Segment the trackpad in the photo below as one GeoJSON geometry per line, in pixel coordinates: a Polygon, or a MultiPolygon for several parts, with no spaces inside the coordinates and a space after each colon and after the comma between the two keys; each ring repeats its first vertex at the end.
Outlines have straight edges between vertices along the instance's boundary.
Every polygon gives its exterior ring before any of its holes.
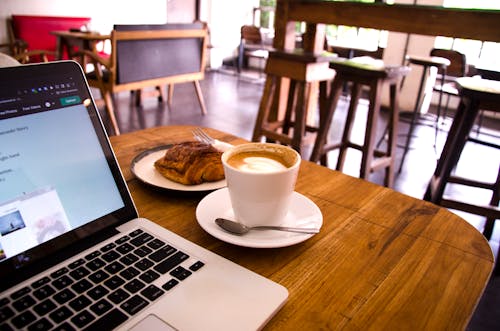
{"type": "Polygon", "coordinates": [[[175,331],[176,329],[172,327],[168,324],[154,315],[149,315],[146,317],[129,330],[132,331],[155,330],[156,331],[175,331]]]}

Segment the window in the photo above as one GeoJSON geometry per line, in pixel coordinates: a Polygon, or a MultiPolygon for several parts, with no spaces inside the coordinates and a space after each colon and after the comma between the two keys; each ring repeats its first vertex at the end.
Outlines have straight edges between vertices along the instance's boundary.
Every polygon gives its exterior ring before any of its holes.
{"type": "MultiPolygon", "coordinates": [[[[498,67],[498,54],[500,54],[500,43],[464,39],[447,37],[436,37],[435,46],[437,48],[451,49],[456,50],[466,55],[467,62],[478,67],[493,68],[498,67]]],[[[500,9],[500,4],[498,1],[484,0],[444,0],[443,6],[450,8],[462,8],[485,9],[500,9]]]]}

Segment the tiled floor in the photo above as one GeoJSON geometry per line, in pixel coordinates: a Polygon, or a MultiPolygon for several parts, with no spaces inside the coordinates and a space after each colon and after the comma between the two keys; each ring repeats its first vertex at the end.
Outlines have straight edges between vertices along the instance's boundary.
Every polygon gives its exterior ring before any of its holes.
{"type": "MultiPolygon", "coordinates": [[[[153,98],[144,100],[143,107],[137,108],[132,104],[128,93],[122,93],[117,96],[118,122],[123,133],[154,126],[174,124],[188,124],[215,128],[250,140],[263,88],[263,76],[244,72],[242,76],[237,76],[231,71],[208,72],[205,79],[201,84],[209,114],[202,116],[192,84],[179,84],[175,86],[172,107],[159,103],[153,98]]],[[[395,179],[395,190],[417,198],[422,198],[428,182],[436,164],[436,160],[446,136],[446,122],[438,136],[437,152],[434,148],[434,128],[423,125],[416,126],[415,135],[401,172],[395,179]]],[[[495,277],[490,283],[469,326],[469,330],[500,330],[500,277],[495,277]]],[[[457,171],[480,173],[489,178],[495,178],[500,162],[500,151],[469,143],[464,153],[464,158],[475,162],[472,164],[462,163],[458,166],[457,171]]],[[[347,105],[344,101],[335,116],[331,132],[332,139],[339,137],[347,105]]],[[[493,122],[484,124],[482,137],[498,142],[500,139],[500,123],[493,122]]],[[[357,176],[359,155],[355,152],[348,153],[345,172],[357,176]]],[[[469,199],[473,197],[479,201],[489,201],[489,196],[467,190],[455,189],[448,191],[449,194],[465,196],[469,199]]],[[[481,231],[484,222],[482,218],[462,213],[458,213],[481,231]]],[[[497,225],[491,243],[493,251],[497,253],[500,234],[497,225]]],[[[403,121],[400,126],[400,143],[404,142],[404,134],[409,128],[403,121]]],[[[371,181],[382,184],[382,174],[372,174],[371,181]]],[[[330,163],[335,165],[336,155],[333,151],[329,157],[334,160],[330,163]]],[[[402,149],[398,148],[398,165],[401,158],[402,149]]],[[[364,107],[360,106],[358,113],[362,116],[364,107]]],[[[381,125],[379,129],[381,133],[385,125],[381,125]]],[[[364,127],[357,132],[364,132],[364,127]]],[[[99,97],[98,91],[95,97],[99,97]]]]}

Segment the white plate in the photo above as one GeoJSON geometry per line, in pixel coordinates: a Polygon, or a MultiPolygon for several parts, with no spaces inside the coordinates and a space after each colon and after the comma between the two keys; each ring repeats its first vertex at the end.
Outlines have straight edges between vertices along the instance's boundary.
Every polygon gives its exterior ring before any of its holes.
{"type": "MultiPolygon", "coordinates": [[[[290,246],[304,241],[315,235],[269,230],[257,230],[251,231],[244,235],[240,236],[228,233],[213,222],[217,217],[221,217],[234,220],[234,214],[232,210],[228,189],[223,188],[209,194],[202,199],[198,205],[196,211],[196,217],[200,226],[211,235],[226,242],[240,246],[258,248],[272,248],[290,246]]],[[[322,213],[316,204],[308,198],[297,192],[294,192],[292,198],[291,209],[285,218],[283,225],[306,227],[314,227],[321,228],[323,221],[322,213]]]]}
{"type": "Polygon", "coordinates": [[[222,180],[214,182],[207,182],[197,185],[186,185],[172,181],[162,176],[154,167],[154,162],[164,156],[167,149],[171,148],[172,145],[165,145],[163,146],[159,146],[145,151],[136,156],[132,161],[131,166],[132,173],[140,180],[145,183],[156,187],[173,190],[182,191],[209,191],[219,189],[226,186],[226,180],[222,180]]]}

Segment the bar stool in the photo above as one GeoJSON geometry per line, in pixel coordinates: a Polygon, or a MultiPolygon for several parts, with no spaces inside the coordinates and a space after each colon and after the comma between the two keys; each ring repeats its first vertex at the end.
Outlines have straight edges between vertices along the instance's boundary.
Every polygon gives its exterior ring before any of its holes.
{"type": "Polygon", "coordinates": [[[267,77],[253,133],[252,141],[260,141],[264,139],[289,145],[300,153],[306,132],[316,132],[317,128],[307,124],[307,107],[311,93],[312,83],[317,82],[322,83],[320,94],[325,94],[325,83],[333,79],[335,72],[329,68],[329,60],[333,57],[322,54],[316,54],[300,52],[271,51],[265,69],[267,77]],[[277,92],[278,81],[282,78],[290,78],[290,84],[286,109],[283,120],[271,112],[273,104],[277,92]],[[292,134],[289,133],[292,128],[292,134]]]}
{"type": "Polygon", "coordinates": [[[394,166],[396,154],[395,152],[399,112],[398,107],[398,97],[400,81],[409,71],[409,67],[403,66],[385,66],[382,61],[372,59],[365,62],[366,58],[355,59],[349,60],[333,60],[329,66],[337,72],[332,85],[327,105],[324,109],[325,113],[322,118],[310,160],[315,163],[319,161],[326,166],[326,153],[334,149],[340,149],[336,169],[341,171],[344,165],[346,148],[352,148],[362,151],[362,156],[360,170],[360,177],[367,180],[371,172],[384,168],[385,172],[384,186],[392,187],[394,180],[394,166]],[[334,144],[327,144],[327,137],[331,123],[343,87],[346,82],[352,82],[351,98],[346,121],[341,141],[334,144]],[[363,145],[353,143],[350,139],[351,131],[362,86],[369,86],[369,106],[364,141],[363,145]],[[388,143],[386,152],[375,148],[376,129],[379,118],[382,88],[385,84],[390,86],[390,117],[388,123],[388,143]]]}
{"type": "MultiPolygon", "coordinates": [[[[470,138],[472,128],[480,110],[488,110],[500,113],[500,82],[473,77],[457,78],[459,93],[461,100],[450,129],[440,158],[434,171],[423,199],[447,208],[459,210],[486,217],[487,219],[483,233],[487,239],[490,239],[495,221],[500,218],[499,200],[500,196],[500,168],[495,180],[489,183],[471,178],[465,178],[452,173],[459,161],[466,142],[472,140],[477,143],[482,143],[498,150],[500,146],[470,138]],[[492,196],[489,205],[475,205],[462,201],[448,199],[444,194],[447,185],[452,183],[492,191],[492,196]]],[[[500,274],[497,259],[495,274],[500,274]]]]}
{"type": "MultiPolygon", "coordinates": [[[[431,67],[435,67],[442,72],[441,84],[443,85],[447,67],[450,65],[450,60],[445,58],[431,56],[433,57],[407,56],[407,65],[419,65],[423,67],[422,75],[420,81],[417,97],[410,122],[410,126],[407,134],[401,161],[398,172],[401,172],[409,147],[415,126],[417,123],[419,115],[426,100],[430,103],[430,99],[432,96],[432,85],[428,85],[428,88],[424,88],[424,83],[431,67]]],[[[436,119],[435,126],[435,147],[437,141],[438,123],[436,119]]],[[[439,94],[439,105],[441,104],[442,94],[439,94]]],[[[440,114],[438,114],[439,119],[440,114]]]]}

